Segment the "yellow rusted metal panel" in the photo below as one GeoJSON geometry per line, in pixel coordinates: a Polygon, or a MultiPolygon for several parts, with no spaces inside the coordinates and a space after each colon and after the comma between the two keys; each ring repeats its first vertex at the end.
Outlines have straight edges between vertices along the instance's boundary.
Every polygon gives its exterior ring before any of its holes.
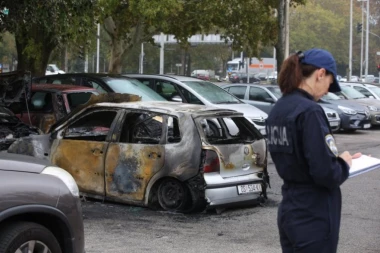
{"type": "Polygon", "coordinates": [[[159,145],[131,144],[115,143],[111,143],[107,151],[105,172],[106,174],[106,196],[127,201],[138,201],[143,200],[146,188],[150,179],[164,166],[164,150],[163,146],[159,145]]]}
{"type": "Polygon", "coordinates": [[[106,142],[87,141],[79,140],[56,140],[52,146],[51,161],[54,164],[61,167],[70,173],[74,178],[81,192],[91,193],[104,195],[104,161],[107,144],[106,142]]]}

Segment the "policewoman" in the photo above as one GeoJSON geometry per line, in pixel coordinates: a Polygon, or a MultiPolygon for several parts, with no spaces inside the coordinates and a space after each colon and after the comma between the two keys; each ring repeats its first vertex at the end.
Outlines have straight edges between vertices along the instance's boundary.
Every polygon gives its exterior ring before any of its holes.
{"type": "Polygon", "coordinates": [[[341,91],[336,78],[337,73],[335,60],[328,51],[320,49],[312,49],[289,56],[284,62],[279,73],[278,83],[283,95],[277,102],[268,117],[266,124],[269,150],[279,176],[283,179],[282,194],[283,198],[278,210],[278,225],[282,252],[323,253],[332,253],[337,251],[341,214],[341,195],[340,186],[348,177],[352,159],[359,157],[360,153],[353,155],[346,151],[339,155],[328,121],[321,106],[316,101],[329,92],[341,91]]]}

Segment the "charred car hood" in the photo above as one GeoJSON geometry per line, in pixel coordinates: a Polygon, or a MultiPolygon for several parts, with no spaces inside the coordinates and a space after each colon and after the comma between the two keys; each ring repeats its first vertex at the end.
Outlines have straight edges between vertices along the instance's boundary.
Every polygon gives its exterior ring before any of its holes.
{"type": "Polygon", "coordinates": [[[5,153],[0,153],[0,170],[13,171],[25,172],[34,173],[41,173],[44,168],[49,165],[49,162],[32,157],[28,156],[20,155],[5,153]]]}

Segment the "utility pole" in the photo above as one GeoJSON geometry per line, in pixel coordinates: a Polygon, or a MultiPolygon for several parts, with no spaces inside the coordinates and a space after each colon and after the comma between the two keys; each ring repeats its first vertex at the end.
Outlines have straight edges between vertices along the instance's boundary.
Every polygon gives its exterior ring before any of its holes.
{"type": "MultiPolygon", "coordinates": [[[[363,36],[364,38],[363,29],[361,32],[361,51],[360,68],[360,80],[362,80],[363,72],[363,36]]],[[[362,13],[362,24],[361,22],[362,26],[364,22],[364,1],[362,1],[362,9],[361,7],[362,13]]]]}
{"type": "Polygon", "coordinates": [[[349,51],[349,68],[347,77],[347,81],[351,81],[352,69],[352,46],[353,26],[352,28],[353,24],[353,0],[350,0],[350,28],[349,51]]]}
{"type": "Polygon", "coordinates": [[[144,43],[141,43],[141,47],[140,62],[140,74],[143,74],[144,56],[144,43]]]}
{"type": "Polygon", "coordinates": [[[164,74],[164,35],[162,32],[160,37],[161,39],[160,47],[161,45],[160,50],[160,61],[159,74],[164,74]]]}
{"type": "Polygon", "coordinates": [[[286,59],[289,55],[289,4],[290,0],[284,0],[286,1],[285,6],[285,44],[284,55],[284,59],[286,59]]]}
{"type": "Polygon", "coordinates": [[[366,56],[365,65],[365,80],[367,79],[368,71],[368,61],[369,63],[368,54],[369,37],[369,0],[367,0],[367,5],[366,22],[366,45],[365,58],[366,56]]]}
{"type": "Polygon", "coordinates": [[[100,52],[100,23],[98,23],[97,28],[97,50],[96,65],[96,73],[99,73],[99,66],[100,58],[99,60],[100,52]]]}

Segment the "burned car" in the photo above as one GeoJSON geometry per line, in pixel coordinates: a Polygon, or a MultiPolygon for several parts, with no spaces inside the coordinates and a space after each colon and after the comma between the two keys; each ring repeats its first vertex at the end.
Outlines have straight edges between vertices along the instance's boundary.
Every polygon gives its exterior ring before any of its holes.
{"type": "Polygon", "coordinates": [[[18,118],[15,115],[8,107],[12,104],[17,103],[22,103],[27,100],[30,94],[31,82],[31,78],[30,73],[22,71],[17,71],[13,72],[4,73],[0,74],[0,150],[6,150],[17,138],[27,136],[31,134],[40,134],[41,132],[38,128],[30,126],[24,123],[18,118]]]}
{"type": "MultiPolygon", "coordinates": [[[[26,124],[38,127],[42,132],[46,133],[52,124],[63,117],[68,114],[79,105],[85,104],[89,99],[92,94],[99,94],[96,89],[82,86],[55,84],[32,84],[31,91],[31,97],[28,103],[21,103],[19,108],[14,110],[17,111],[16,116],[18,117],[26,124]]],[[[17,106],[13,106],[14,109],[17,106]]]]}
{"type": "MultiPolygon", "coordinates": [[[[46,135],[24,137],[12,144],[7,152],[30,155],[47,159],[68,171],[75,178],[82,195],[130,204],[181,212],[193,212],[215,207],[234,205],[241,203],[257,203],[266,199],[266,190],[268,183],[266,141],[253,124],[236,111],[199,105],[168,102],[138,101],[139,97],[131,95],[121,103],[109,102],[99,102],[104,94],[92,99],[83,107],[79,108],[55,124],[46,135]]],[[[122,96],[127,94],[114,94],[122,96]]]]}

